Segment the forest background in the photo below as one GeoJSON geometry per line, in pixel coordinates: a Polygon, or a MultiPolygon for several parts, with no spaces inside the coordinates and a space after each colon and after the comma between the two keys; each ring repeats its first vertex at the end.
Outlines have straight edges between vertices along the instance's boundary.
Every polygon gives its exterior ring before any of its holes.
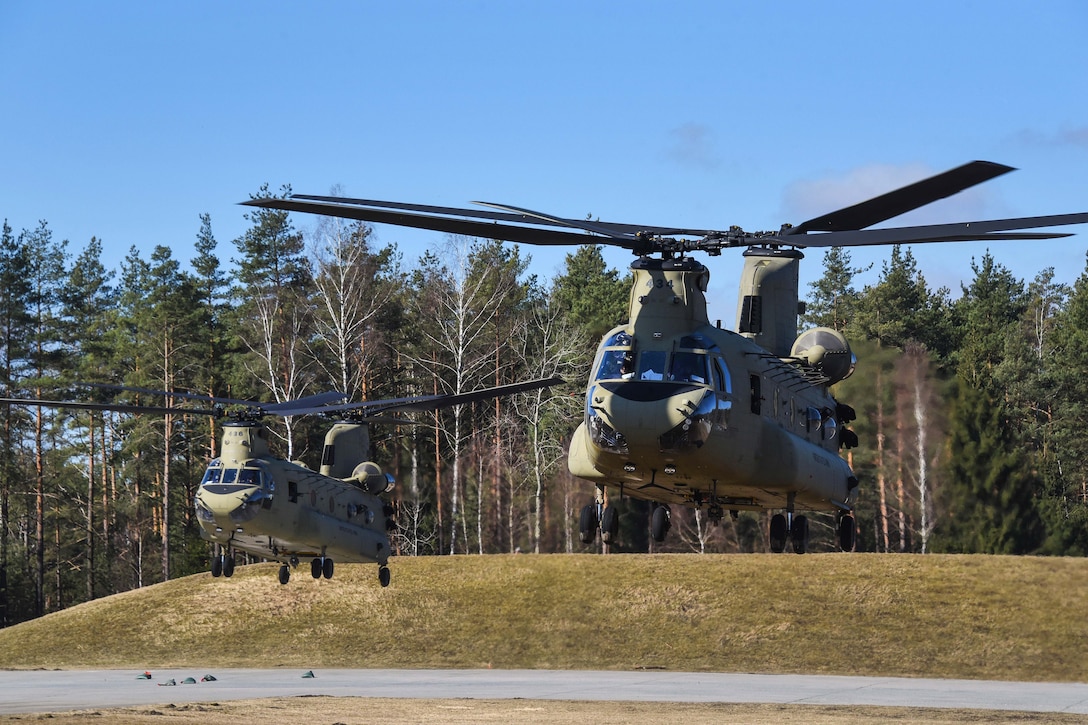
{"type": "MultiPolygon", "coordinates": [[[[551,281],[530,276],[521,249],[497,241],[452,237],[406,270],[396,245],[375,246],[368,225],[324,219],[311,233],[299,232],[284,211],[252,210],[229,267],[217,257],[211,219],[203,214],[187,266],[166,246],[131,250],[117,271],[105,269],[95,237],[75,257],[45,222],[15,234],[5,220],[0,238],[0,388],[3,396],[175,404],[159,395],[86,386],[90,383],[278,402],[336,388],[355,401],[454,392],[558,374],[569,383],[545,391],[435,413],[413,426],[376,428],[372,457],[397,478],[398,555],[586,551],[574,528],[575,513],[593,498],[593,488],[566,472],[565,446],[581,415],[585,379],[599,336],[627,317],[628,277],[606,265],[599,247],[589,244],[567,254],[564,269],[551,281]]],[[[856,290],[850,252],[834,248],[823,256],[824,274],[809,287],[801,326],[829,325],[847,334],[859,359],[859,372],[832,391],[856,409],[860,447],[848,453],[860,481],[858,550],[883,552],[965,552],[1085,556],[1088,551],[1088,439],[1088,270],[1071,287],[1055,283],[1051,268],[1025,283],[986,254],[972,265],[974,277],[955,300],[946,288],[930,290],[909,249],[893,247],[876,283],[856,290]]],[[[0,627],[103,596],[204,570],[212,551],[198,534],[192,502],[203,471],[218,449],[219,423],[179,408],[175,415],[142,415],[5,405],[0,408],[0,627]]],[[[699,510],[675,510],[673,532],[663,545],[648,538],[648,506],[623,500],[619,551],[767,552],[767,515],[744,513],[712,527],[699,510]]],[[[327,420],[270,419],[278,455],[315,465],[327,420]]],[[[834,519],[817,513],[811,519],[814,551],[834,549],[834,519]]]]}

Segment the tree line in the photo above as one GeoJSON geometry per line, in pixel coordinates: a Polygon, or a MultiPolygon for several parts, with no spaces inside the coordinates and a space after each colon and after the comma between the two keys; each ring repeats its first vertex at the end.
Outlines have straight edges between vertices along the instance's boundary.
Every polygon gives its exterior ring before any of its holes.
{"type": "MultiPolygon", "coordinates": [[[[204,570],[211,550],[199,537],[192,504],[203,470],[218,451],[221,424],[157,390],[276,402],[336,388],[355,401],[456,392],[556,374],[570,383],[529,394],[436,412],[413,426],[374,426],[371,457],[396,477],[397,546],[399,555],[581,551],[573,516],[594,492],[566,471],[565,445],[582,414],[583,385],[599,336],[626,317],[628,276],[606,266],[599,247],[587,245],[568,253],[564,270],[548,281],[526,274],[529,260],[518,248],[492,240],[450,237],[407,270],[395,244],[376,245],[368,225],[325,218],[305,234],[281,210],[252,210],[229,264],[219,259],[210,216],[201,215],[191,258],[179,261],[169,245],[130,250],[116,271],[105,268],[98,238],[73,255],[44,222],[16,234],[5,220],[0,235],[0,386],[3,396],[133,402],[178,409],[157,415],[0,405],[0,627],[101,596],[204,570]]],[[[972,551],[1082,555],[1087,548],[1081,418],[1088,414],[1084,335],[1088,334],[1088,276],[1070,289],[1054,284],[1049,270],[1027,286],[985,256],[960,300],[928,289],[909,252],[895,247],[877,283],[856,291],[849,253],[834,249],[824,257],[824,276],[812,285],[804,323],[833,326],[850,336],[862,361],[860,374],[841,383],[835,394],[856,407],[862,447],[850,453],[863,487],[858,513],[861,549],[877,551],[972,551]]],[[[711,527],[699,511],[674,511],[674,536],[663,546],[647,536],[648,509],[640,502],[624,500],[619,550],[767,551],[767,517],[748,513],[711,527]]],[[[269,420],[277,455],[316,467],[327,420],[301,417],[269,420]]],[[[833,520],[816,518],[816,546],[833,547],[833,520]]]]}

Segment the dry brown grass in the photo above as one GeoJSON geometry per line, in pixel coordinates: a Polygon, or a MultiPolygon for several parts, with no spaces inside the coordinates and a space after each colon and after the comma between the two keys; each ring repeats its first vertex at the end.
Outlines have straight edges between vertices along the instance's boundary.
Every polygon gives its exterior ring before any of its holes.
{"type": "Polygon", "coordinates": [[[233,667],[599,669],[661,668],[682,671],[846,674],[1088,682],[1088,618],[1078,615],[1088,597],[1088,560],[1020,557],[829,554],[825,555],[626,555],[468,556],[395,559],[392,586],[379,588],[374,566],[338,566],[335,579],[315,581],[301,570],[285,588],[276,583],[276,565],[242,567],[231,580],[199,575],[92,602],[0,631],[0,668],[108,668],[233,667]]]}

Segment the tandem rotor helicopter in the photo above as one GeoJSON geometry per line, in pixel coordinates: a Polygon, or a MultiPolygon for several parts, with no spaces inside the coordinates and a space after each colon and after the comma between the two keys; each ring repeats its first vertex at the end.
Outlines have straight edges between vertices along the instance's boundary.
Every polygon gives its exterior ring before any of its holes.
{"type": "Polygon", "coordinates": [[[344,563],[377,563],[380,585],[389,586],[391,575],[387,562],[392,553],[389,535],[396,527],[393,505],[379,497],[393,490],[394,478],[369,459],[369,423],[413,423],[390,415],[412,412],[424,412],[534,390],[563,382],[559,377],[505,385],[459,394],[436,395],[347,403],[345,394],[333,391],[297,400],[270,404],[191,394],[102,385],[91,386],[213,403],[210,409],[0,397],[0,403],[47,407],[106,410],[134,413],[208,415],[225,420],[220,456],[210,462],[195,496],[195,512],[203,538],[218,545],[220,553],[211,560],[211,575],[231,577],[235,569],[234,550],[243,551],[280,563],[279,582],[287,585],[291,571],[304,558],[311,558],[312,578],[333,578],[335,560],[344,563]],[[339,418],[325,435],[320,470],[274,457],[269,449],[269,430],[262,421],[268,416],[316,415],[339,418]]]}
{"type": "Polygon", "coordinates": [[[867,228],[1014,170],[993,162],[975,161],[871,199],[776,231],[748,232],[736,226],[720,231],[568,219],[501,204],[474,202],[494,211],[297,194],[284,199],[253,199],[243,204],[540,245],[606,244],[626,248],[635,254],[628,322],[608,332],[599,345],[586,390],[584,416],[569,445],[569,471],[597,485],[596,503],[582,509],[579,526],[583,542],[591,543],[599,530],[606,550],[618,531],[617,510],[608,503],[608,490],[654,503],[650,534],[660,543],[670,529],[670,504],[703,509],[712,522],[719,522],[727,511],[772,510],[769,539],[772,551],[806,552],[809,520],[798,511],[819,510],[837,513],[839,548],[852,551],[857,533],[853,512],[859,481],[838,451],[858,445],[857,435],[845,426],[856,417],[853,409],[833,398],[828,387],[853,373],[855,359],[845,338],[835,330],[816,327],[797,336],[799,263],[806,248],[992,240],[1026,240],[1065,237],[1071,234],[1019,230],[1088,223],[1088,213],[892,228],[867,228]],[[692,254],[720,255],[722,249],[745,248],[735,333],[710,324],[705,297],[710,273],[692,254]]]}

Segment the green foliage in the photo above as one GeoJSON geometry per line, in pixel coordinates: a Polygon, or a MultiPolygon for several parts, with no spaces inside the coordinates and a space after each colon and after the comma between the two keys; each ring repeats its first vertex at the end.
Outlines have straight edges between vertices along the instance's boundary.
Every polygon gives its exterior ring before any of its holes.
{"type": "Polygon", "coordinates": [[[621,279],[617,270],[607,268],[599,245],[588,244],[579,247],[577,251],[566,255],[566,269],[554,281],[554,293],[557,304],[568,314],[573,324],[583,329],[594,342],[610,329],[625,319],[630,291],[630,283],[625,279],[621,279]]]}
{"type": "Polygon", "coordinates": [[[818,280],[810,283],[811,292],[807,300],[805,313],[800,317],[807,325],[828,327],[843,332],[855,317],[860,294],[853,286],[853,277],[864,272],[869,268],[855,268],[851,266],[851,256],[849,251],[840,247],[832,247],[823,255],[824,273],[818,280]]]}
{"type": "Polygon", "coordinates": [[[947,461],[944,470],[944,482],[941,495],[944,504],[936,529],[934,549],[938,551],[969,553],[1022,554],[1034,552],[1042,542],[1043,530],[1034,499],[1037,482],[1025,455],[1016,444],[1008,426],[1003,402],[984,388],[977,387],[960,377],[950,417],[947,461]]]}

